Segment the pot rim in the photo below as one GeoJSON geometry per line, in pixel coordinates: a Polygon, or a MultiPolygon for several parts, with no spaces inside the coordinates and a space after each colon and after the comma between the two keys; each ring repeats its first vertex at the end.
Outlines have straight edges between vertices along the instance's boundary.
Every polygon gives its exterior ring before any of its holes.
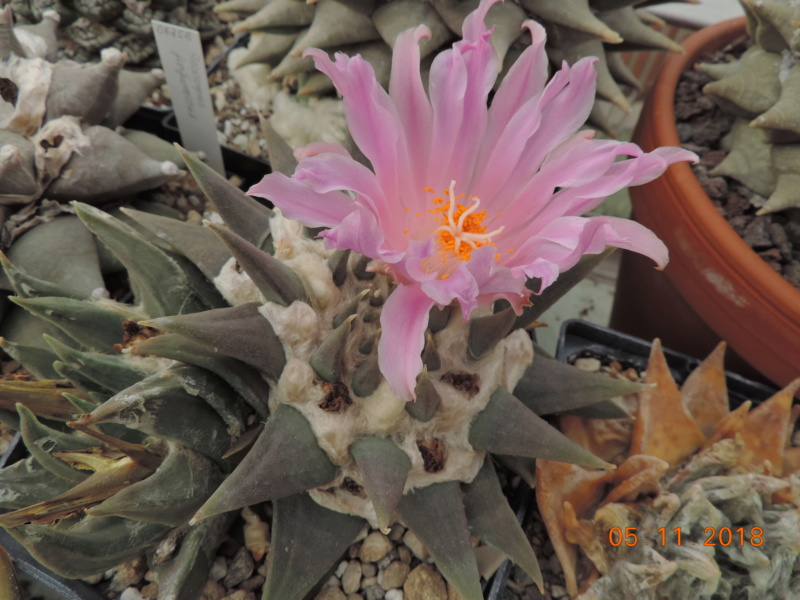
{"type": "MultiPolygon", "coordinates": [[[[683,162],[672,165],[673,177],[671,184],[682,191],[682,197],[694,200],[679,203],[674,208],[700,236],[713,241],[712,250],[724,262],[731,262],[731,257],[735,256],[740,275],[749,280],[751,286],[774,299],[787,295],[786,305],[800,306],[800,292],[774,270],[746,244],[718,211],[695,176],[689,163],[683,162]]],[[[667,145],[681,146],[676,125],[674,102],[676,89],[681,75],[704,54],[719,49],[745,34],[746,17],[738,17],[699,30],[684,41],[685,54],[669,56],[651,91],[648,99],[652,104],[654,118],[651,124],[653,133],[650,140],[654,147],[667,145]]]]}

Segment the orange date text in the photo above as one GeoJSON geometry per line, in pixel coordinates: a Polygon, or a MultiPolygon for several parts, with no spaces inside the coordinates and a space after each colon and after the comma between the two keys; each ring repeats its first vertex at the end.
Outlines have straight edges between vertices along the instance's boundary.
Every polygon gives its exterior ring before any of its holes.
{"type": "Polygon", "coordinates": [[[756,547],[760,546],[764,543],[762,527],[732,527],[705,527],[702,540],[687,540],[679,527],[670,531],[663,527],[658,529],[654,538],[642,538],[636,527],[613,527],[609,530],[608,539],[611,546],[618,547],[623,545],[631,547],[642,544],[658,546],[677,545],[729,546],[733,545],[743,546],[748,545],[756,547]]]}

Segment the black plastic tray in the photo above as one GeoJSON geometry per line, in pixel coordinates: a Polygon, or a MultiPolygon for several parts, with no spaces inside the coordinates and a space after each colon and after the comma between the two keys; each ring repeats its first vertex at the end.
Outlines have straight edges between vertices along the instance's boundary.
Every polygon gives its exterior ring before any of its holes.
{"type": "MultiPolygon", "coordinates": [[[[556,354],[557,358],[563,362],[569,362],[571,358],[584,354],[612,358],[625,365],[633,366],[639,371],[645,371],[652,341],[648,341],[578,319],[573,319],[563,322],[556,354]]],[[[745,401],[750,399],[755,404],[762,402],[778,391],[766,385],[752,381],[738,374],[726,372],[726,379],[731,406],[735,408],[745,401]]],[[[682,383],[701,362],[697,359],[665,348],[664,353],[671,372],[676,382],[682,383]]]]}

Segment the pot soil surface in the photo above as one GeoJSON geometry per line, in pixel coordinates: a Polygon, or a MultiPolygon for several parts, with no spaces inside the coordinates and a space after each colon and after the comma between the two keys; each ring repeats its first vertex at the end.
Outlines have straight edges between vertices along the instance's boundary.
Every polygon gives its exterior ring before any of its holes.
{"type": "MultiPolygon", "coordinates": [[[[735,231],[763,260],[796,288],[800,290],[800,217],[795,210],[758,216],[754,213],[767,200],[728,176],[713,176],[708,173],[725,158],[728,152],[723,146],[723,140],[730,131],[735,117],[723,112],[710,97],[702,93],[703,86],[713,80],[696,70],[684,71],[676,90],[675,101],[676,124],[681,144],[699,155],[701,159],[693,170],[703,188],[717,209],[735,231]]],[[[749,41],[743,38],[719,51],[703,56],[699,62],[712,63],[725,63],[735,61],[749,46],[749,41]]]]}

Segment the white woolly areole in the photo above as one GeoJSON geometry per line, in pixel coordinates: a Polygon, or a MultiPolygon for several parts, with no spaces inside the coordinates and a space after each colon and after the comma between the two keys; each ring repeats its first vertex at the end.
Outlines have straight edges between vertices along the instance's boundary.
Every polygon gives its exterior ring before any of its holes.
{"type": "Polygon", "coordinates": [[[213,282],[217,289],[223,297],[230,305],[235,306],[251,302],[257,302],[262,303],[266,300],[247,274],[239,267],[237,262],[232,256],[222,268],[213,282]]]}
{"type": "Polygon", "coordinates": [[[7,60],[0,62],[0,78],[10,79],[18,88],[17,100],[15,105],[0,99],[0,128],[14,131],[23,135],[30,136],[39,128],[43,120],[46,108],[46,102],[52,77],[54,65],[41,58],[22,58],[12,54],[7,60]]]}
{"type": "MultiPolygon", "coordinates": [[[[268,303],[261,306],[258,311],[268,320],[276,334],[283,343],[287,361],[291,358],[303,359],[307,362],[313,352],[318,346],[329,327],[316,311],[305,302],[296,301],[286,308],[274,303],[268,303]]],[[[307,386],[309,380],[305,380],[307,386]]]]}

